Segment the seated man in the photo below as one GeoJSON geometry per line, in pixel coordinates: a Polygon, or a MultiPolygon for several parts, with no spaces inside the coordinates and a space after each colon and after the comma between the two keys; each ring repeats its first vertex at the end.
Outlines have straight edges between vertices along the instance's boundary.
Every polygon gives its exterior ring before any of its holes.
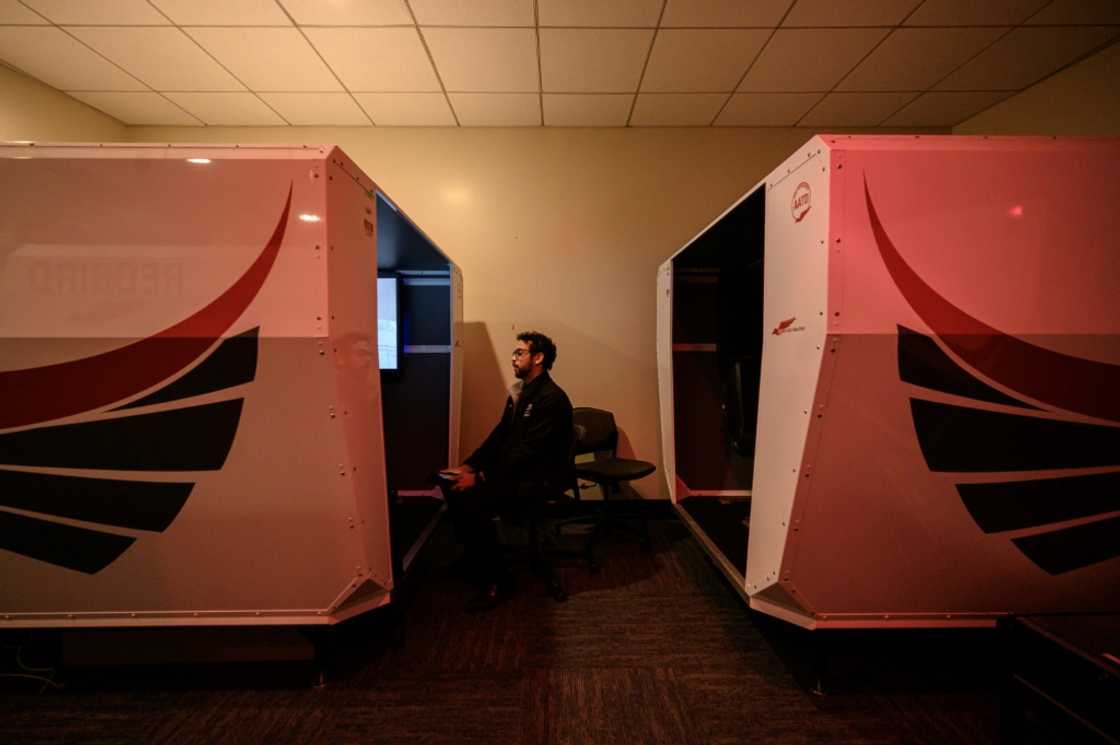
{"type": "Polygon", "coordinates": [[[462,464],[444,489],[450,515],[459,540],[464,544],[466,563],[481,582],[481,591],[468,606],[468,610],[484,610],[496,605],[510,585],[493,518],[499,513],[524,512],[533,509],[535,500],[563,491],[571,485],[571,448],[573,432],[572,406],[566,394],[548,375],[556,357],[556,347],[550,338],[538,332],[522,332],[517,337],[517,345],[512,354],[514,374],[518,380],[511,389],[501,420],[479,448],[462,464]]]}

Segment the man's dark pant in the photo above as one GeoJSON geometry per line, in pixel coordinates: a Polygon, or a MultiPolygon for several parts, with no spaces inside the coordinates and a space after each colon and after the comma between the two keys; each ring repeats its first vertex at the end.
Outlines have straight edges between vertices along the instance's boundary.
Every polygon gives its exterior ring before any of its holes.
{"type": "Polygon", "coordinates": [[[490,482],[464,491],[452,491],[449,487],[441,486],[457,539],[464,547],[464,557],[468,566],[477,573],[479,581],[485,584],[496,583],[504,579],[509,572],[498,530],[497,521],[500,516],[524,516],[539,497],[538,491],[526,485],[490,482]]]}

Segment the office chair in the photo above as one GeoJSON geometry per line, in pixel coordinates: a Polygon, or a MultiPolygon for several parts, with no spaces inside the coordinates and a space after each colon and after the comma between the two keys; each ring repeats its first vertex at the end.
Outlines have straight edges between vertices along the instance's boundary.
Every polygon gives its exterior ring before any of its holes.
{"type": "Polygon", "coordinates": [[[648,476],[657,469],[653,464],[640,460],[621,458],[617,455],[618,433],[613,414],[609,411],[588,407],[576,407],[573,411],[576,439],[574,455],[594,454],[594,460],[574,463],[575,486],[574,493],[579,498],[579,480],[589,481],[601,488],[603,499],[596,513],[589,518],[585,517],[562,521],[555,526],[557,531],[570,524],[592,524],[592,530],[585,549],[592,569],[598,568],[593,556],[593,550],[604,527],[611,526],[632,529],[623,519],[631,516],[639,521],[637,533],[642,547],[648,551],[651,545],[645,513],[626,515],[616,514],[618,506],[612,507],[612,501],[616,502],[622,484],[648,476]]]}

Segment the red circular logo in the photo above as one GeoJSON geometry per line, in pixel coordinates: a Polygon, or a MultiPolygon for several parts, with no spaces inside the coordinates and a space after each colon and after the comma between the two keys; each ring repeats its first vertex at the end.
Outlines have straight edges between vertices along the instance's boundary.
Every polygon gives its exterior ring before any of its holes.
{"type": "Polygon", "coordinates": [[[801,222],[811,209],[811,191],[807,182],[801,181],[795,189],[791,202],[791,212],[795,222],[801,222]]]}

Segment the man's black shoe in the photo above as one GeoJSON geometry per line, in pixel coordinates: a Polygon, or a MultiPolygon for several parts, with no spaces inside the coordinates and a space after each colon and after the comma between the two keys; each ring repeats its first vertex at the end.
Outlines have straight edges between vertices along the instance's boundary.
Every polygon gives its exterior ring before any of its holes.
{"type": "Polygon", "coordinates": [[[515,584],[513,576],[502,571],[497,580],[484,582],[477,593],[468,602],[466,608],[467,612],[482,612],[491,610],[509,598],[514,592],[515,584]]]}
{"type": "Polygon", "coordinates": [[[465,610],[470,613],[479,613],[491,610],[497,607],[505,598],[507,594],[498,583],[487,583],[482,586],[478,592],[467,603],[465,610]]]}
{"type": "Polygon", "coordinates": [[[547,583],[549,595],[557,602],[563,602],[567,601],[568,595],[563,585],[557,577],[553,576],[548,578],[547,583]]]}

